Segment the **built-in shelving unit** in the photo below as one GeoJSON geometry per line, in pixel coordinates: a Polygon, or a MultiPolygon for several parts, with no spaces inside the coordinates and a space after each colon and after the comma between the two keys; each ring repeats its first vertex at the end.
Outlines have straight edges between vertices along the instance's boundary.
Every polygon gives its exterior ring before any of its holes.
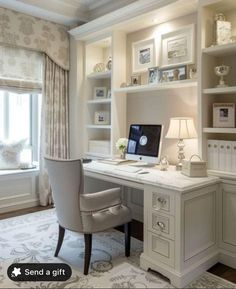
{"type": "Polygon", "coordinates": [[[205,48],[202,51],[202,53],[214,56],[228,56],[235,55],[236,47],[236,42],[232,43],[220,45],[213,46],[205,48]]]}
{"type": "Polygon", "coordinates": [[[175,81],[162,83],[152,84],[140,85],[125,87],[115,89],[114,92],[119,93],[119,92],[128,93],[135,93],[142,92],[155,91],[173,89],[175,89],[187,87],[195,87],[197,86],[197,82],[196,80],[192,80],[189,79],[185,80],[175,81]]]}
{"type": "Polygon", "coordinates": [[[219,87],[213,88],[208,88],[203,90],[203,93],[206,94],[212,94],[216,95],[217,94],[236,94],[236,86],[230,86],[226,87],[222,87],[218,88],[219,87]]]}
{"type": "Polygon", "coordinates": [[[108,71],[96,72],[92,73],[88,75],[87,74],[87,78],[92,79],[104,79],[111,78],[111,70],[106,70],[108,71]]]}
{"type": "Polygon", "coordinates": [[[111,125],[97,125],[93,124],[95,125],[87,125],[85,126],[89,129],[111,129],[111,125]]]}
{"type": "Polygon", "coordinates": [[[108,98],[104,99],[97,99],[89,100],[88,99],[87,104],[100,104],[111,103],[111,98],[108,98]]]}

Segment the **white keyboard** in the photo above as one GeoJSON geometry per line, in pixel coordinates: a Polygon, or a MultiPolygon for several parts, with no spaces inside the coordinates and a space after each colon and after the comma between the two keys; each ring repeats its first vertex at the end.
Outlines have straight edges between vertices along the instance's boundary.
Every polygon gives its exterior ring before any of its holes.
{"type": "Polygon", "coordinates": [[[114,169],[117,170],[131,173],[135,173],[141,171],[142,169],[142,168],[131,166],[123,165],[119,165],[121,166],[118,166],[114,169]]]}

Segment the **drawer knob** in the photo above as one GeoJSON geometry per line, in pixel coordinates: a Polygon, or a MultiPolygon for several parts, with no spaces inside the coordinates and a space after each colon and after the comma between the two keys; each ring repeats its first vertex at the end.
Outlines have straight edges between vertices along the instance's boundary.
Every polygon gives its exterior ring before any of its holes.
{"type": "Polygon", "coordinates": [[[159,222],[158,220],[157,224],[160,229],[160,230],[164,230],[165,228],[165,224],[163,222],[159,222]]]}
{"type": "Polygon", "coordinates": [[[158,197],[157,201],[163,206],[166,204],[166,199],[161,197],[158,197]]]}

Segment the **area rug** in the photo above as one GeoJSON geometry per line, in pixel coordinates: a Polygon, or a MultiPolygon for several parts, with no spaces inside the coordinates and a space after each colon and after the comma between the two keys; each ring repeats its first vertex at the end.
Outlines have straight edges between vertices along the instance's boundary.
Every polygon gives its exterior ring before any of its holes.
{"type": "MultiPolygon", "coordinates": [[[[131,256],[128,258],[124,258],[124,235],[120,232],[113,230],[103,233],[95,234],[93,238],[93,248],[91,261],[90,274],[85,277],[82,273],[83,269],[84,245],[83,235],[67,232],[60,252],[58,258],[53,258],[58,236],[58,226],[54,209],[43,211],[18,217],[11,218],[0,221],[0,288],[102,288],[174,288],[168,281],[157,274],[143,271],[139,266],[139,258],[142,251],[142,243],[136,239],[132,238],[131,248],[132,248],[131,256]],[[72,276],[68,281],[60,282],[14,282],[9,279],[7,275],[7,268],[13,263],[66,263],[70,265],[72,269],[72,276]]],[[[205,273],[201,277],[189,284],[188,288],[236,288],[236,285],[215,276],[209,273],[205,273]]]]}

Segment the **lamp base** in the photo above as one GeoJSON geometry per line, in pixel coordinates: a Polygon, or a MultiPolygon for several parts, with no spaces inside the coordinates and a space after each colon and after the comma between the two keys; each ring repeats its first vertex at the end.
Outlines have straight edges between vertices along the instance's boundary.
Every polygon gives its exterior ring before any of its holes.
{"type": "Polygon", "coordinates": [[[177,171],[181,171],[182,169],[183,164],[182,163],[183,159],[185,159],[184,151],[184,147],[185,145],[183,139],[179,139],[177,146],[178,148],[178,163],[176,165],[176,169],[177,171]]]}
{"type": "Polygon", "coordinates": [[[176,166],[176,171],[182,171],[182,164],[179,164],[179,162],[176,166]]]}

